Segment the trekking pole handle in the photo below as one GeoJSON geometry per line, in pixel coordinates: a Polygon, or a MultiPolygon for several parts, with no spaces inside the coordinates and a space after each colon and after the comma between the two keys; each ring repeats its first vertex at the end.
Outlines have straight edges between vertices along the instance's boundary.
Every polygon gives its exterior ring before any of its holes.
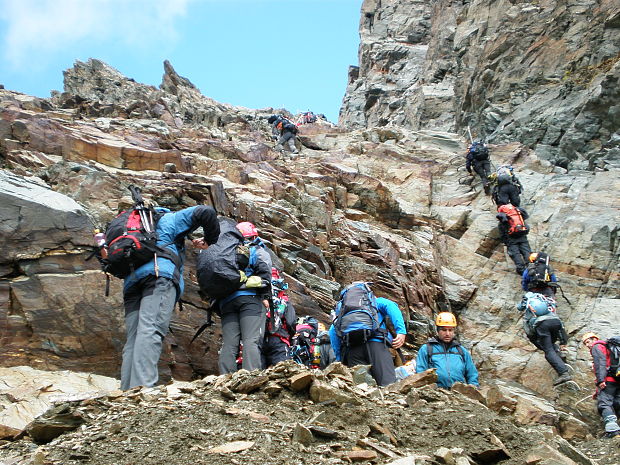
{"type": "Polygon", "coordinates": [[[130,190],[133,199],[137,206],[138,205],[143,206],[144,202],[141,194],[141,190],[133,185],[129,185],[128,188],[130,190]]]}

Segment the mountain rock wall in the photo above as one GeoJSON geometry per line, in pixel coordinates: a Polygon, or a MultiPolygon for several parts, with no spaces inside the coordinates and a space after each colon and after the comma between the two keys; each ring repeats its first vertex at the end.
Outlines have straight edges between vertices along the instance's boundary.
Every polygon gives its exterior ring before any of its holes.
{"type": "Polygon", "coordinates": [[[393,125],[415,129],[436,128],[467,134],[468,125],[475,136],[497,143],[519,142],[536,151],[537,156],[564,168],[589,170],[618,165],[620,158],[620,119],[618,110],[620,69],[620,6],[612,0],[552,0],[530,1],[508,0],[435,1],[399,0],[367,0],[363,2],[360,26],[359,67],[352,67],[349,73],[349,82],[340,115],[340,124],[353,128],[393,125]]]}

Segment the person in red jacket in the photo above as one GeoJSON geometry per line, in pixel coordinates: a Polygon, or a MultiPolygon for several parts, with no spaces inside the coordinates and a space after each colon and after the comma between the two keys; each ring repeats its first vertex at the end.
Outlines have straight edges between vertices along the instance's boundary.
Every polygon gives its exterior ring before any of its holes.
{"type": "Polygon", "coordinates": [[[618,367],[614,370],[610,370],[612,363],[610,349],[608,346],[609,342],[602,340],[594,333],[588,332],[582,337],[582,341],[589,349],[593,359],[593,366],[596,378],[596,384],[597,390],[596,394],[597,402],[597,407],[605,424],[605,435],[610,438],[615,436],[620,435],[620,428],[614,407],[614,403],[620,402],[620,379],[618,376],[618,367]]]}

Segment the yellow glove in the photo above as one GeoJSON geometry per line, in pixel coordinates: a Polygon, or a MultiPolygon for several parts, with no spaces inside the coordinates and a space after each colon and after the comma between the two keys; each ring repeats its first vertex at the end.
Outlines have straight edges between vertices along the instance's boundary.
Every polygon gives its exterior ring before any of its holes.
{"type": "Polygon", "coordinates": [[[240,284],[242,284],[248,280],[248,279],[246,275],[243,270],[242,272],[241,270],[239,271],[240,275],[240,284]]]}
{"type": "Polygon", "coordinates": [[[258,276],[252,276],[248,278],[247,279],[246,285],[245,283],[246,288],[255,288],[262,287],[262,281],[260,277],[258,276]]]}

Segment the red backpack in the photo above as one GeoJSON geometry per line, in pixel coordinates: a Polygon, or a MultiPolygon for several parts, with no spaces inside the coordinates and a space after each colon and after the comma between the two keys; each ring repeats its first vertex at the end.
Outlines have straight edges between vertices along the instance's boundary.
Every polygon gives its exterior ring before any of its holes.
{"type": "Polygon", "coordinates": [[[503,213],[508,217],[508,223],[509,227],[508,231],[508,235],[513,236],[521,236],[526,235],[529,231],[529,226],[526,225],[519,209],[511,204],[502,205],[498,208],[498,212],[503,213]]]}

